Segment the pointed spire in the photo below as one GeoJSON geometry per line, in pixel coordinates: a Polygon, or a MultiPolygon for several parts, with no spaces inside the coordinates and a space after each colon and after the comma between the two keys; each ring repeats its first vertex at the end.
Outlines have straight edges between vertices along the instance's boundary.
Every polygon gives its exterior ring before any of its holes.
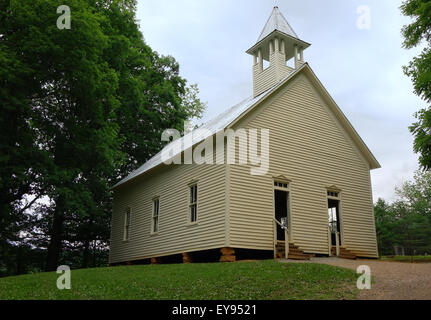
{"type": "Polygon", "coordinates": [[[269,35],[274,31],[277,30],[295,38],[299,38],[291,26],[289,24],[286,19],[280,11],[277,6],[275,6],[271,14],[257,41],[258,42],[262,40],[269,35]]]}

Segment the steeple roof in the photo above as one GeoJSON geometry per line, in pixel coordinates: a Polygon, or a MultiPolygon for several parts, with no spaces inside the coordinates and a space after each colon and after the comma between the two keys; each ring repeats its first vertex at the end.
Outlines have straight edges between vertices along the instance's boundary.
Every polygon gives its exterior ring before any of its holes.
{"type": "Polygon", "coordinates": [[[259,42],[276,30],[284,33],[295,38],[299,38],[295,32],[291,26],[289,24],[286,19],[280,11],[277,6],[275,6],[257,41],[258,42],[259,42]]]}
{"type": "Polygon", "coordinates": [[[269,18],[264,27],[255,45],[246,51],[248,54],[256,56],[261,49],[262,59],[269,62],[270,49],[270,42],[276,38],[284,42],[285,48],[285,55],[286,61],[290,60],[294,55],[294,49],[295,45],[299,50],[304,50],[310,46],[310,44],[300,39],[281,12],[278,7],[274,7],[269,18]]]}

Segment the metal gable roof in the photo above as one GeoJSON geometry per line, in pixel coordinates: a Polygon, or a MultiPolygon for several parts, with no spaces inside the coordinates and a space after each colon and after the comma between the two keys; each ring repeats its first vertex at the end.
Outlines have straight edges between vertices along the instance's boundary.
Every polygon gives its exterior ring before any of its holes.
{"type": "MultiPolygon", "coordinates": [[[[189,133],[167,145],[172,146],[175,144],[180,144],[180,147],[181,153],[191,146],[189,144],[186,149],[184,141],[191,137],[193,146],[203,141],[208,137],[228,128],[236,122],[272,93],[287,82],[302,70],[308,70],[308,73],[312,75],[317,85],[321,87],[322,91],[328,98],[338,116],[342,124],[349,132],[352,137],[354,142],[359,148],[369,162],[371,169],[380,168],[380,165],[354,128],[338,106],[320,82],[319,80],[307,63],[294,70],[283,79],[272,87],[260,95],[254,98],[250,97],[220,114],[212,120],[201,126],[200,129],[206,129],[207,135],[193,135],[193,132],[189,133]]],[[[162,150],[148,161],[112,187],[113,189],[133,179],[158,166],[163,164],[162,157],[162,150]]],[[[171,157],[173,158],[180,153],[179,152],[171,157]]]]}
{"type": "MultiPolygon", "coordinates": [[[[255,98],[250,97],[220,114],[217,117],[198,128],[203,129],[208,133],[215,134],[220,131],[224,130],[237,119],[270,94],[289,78],[291,77],[302,69],[302,67],[294,70],[278,83],[268,90],[255,98]]],[[[160,151],[143,165],[131,173],[111,188],[115,188],[154,168],[162,164],[162,151],[160,151]]],[[[187,149],[184,142],[191,137],[193,146],[205,140],[210,134],[196,136],[191,132],[167,145],[171,147],[175,144],[180,144],[181,153],[187,149]]],[[[178,152],[173,157],[179,154],[178,152]]]]}

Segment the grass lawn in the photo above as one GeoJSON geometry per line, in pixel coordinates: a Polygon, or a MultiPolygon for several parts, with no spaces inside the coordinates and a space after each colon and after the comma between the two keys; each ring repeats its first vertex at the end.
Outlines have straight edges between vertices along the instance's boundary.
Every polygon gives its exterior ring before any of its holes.
{"type": "Polygon", "coordinates": [[[431,263],[431,256],[412,256],[414,257],[408,256],[384,256],[380,258],[382,259],[380,260],[389,261],[405,262],[424,263],[431,263]]]}
{"type": "Polygon", "coordinates": [[[251,299],[263,300],[294,299],[355,299],[357,294],[356,283],[357,276],[352,270],[317,264],[304,264],[282,263],[270,260],[266,261],[226,263],[158,265],[122,266],[117,267],[71,270],[71,290],[57,290],[56,283],[58,275],[54,272],[0,278],[0,299],[175,299],[195,299],[199,300],[226,299],[246,300],[251,299]]]}

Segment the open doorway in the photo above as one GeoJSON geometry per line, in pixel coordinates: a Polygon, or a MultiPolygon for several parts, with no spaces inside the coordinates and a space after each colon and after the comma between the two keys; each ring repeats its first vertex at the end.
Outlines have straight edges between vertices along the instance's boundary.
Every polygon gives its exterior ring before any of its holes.
{"type": "MultiPolygon", "coordinates": [[[[288,205],[289,197],[289,192],[287,191],[279,190],[275,189],[274,192],[274,196],[275,216],[276,220],[285,225],[288,227],[289,220],[288,213],[289,203],[288,205]]],[[[280,241],[284,241],[285,239],[285,233],[283,229],[277,223],[277,240],[280,241]]]]}
{"type": "MultiPolygon", "coordinates": [[[[332,198],[328,198],[328,215],[329,227],[331,231],[332,246],[336,246],[336,241],[337,231],[340,235],[341,232],[340,223],[340,215],[339,211],[340,207],[340,201],[332,198]]],[[[339,243],[341,246],[341,237],[339,237],[339,243]]]]}

